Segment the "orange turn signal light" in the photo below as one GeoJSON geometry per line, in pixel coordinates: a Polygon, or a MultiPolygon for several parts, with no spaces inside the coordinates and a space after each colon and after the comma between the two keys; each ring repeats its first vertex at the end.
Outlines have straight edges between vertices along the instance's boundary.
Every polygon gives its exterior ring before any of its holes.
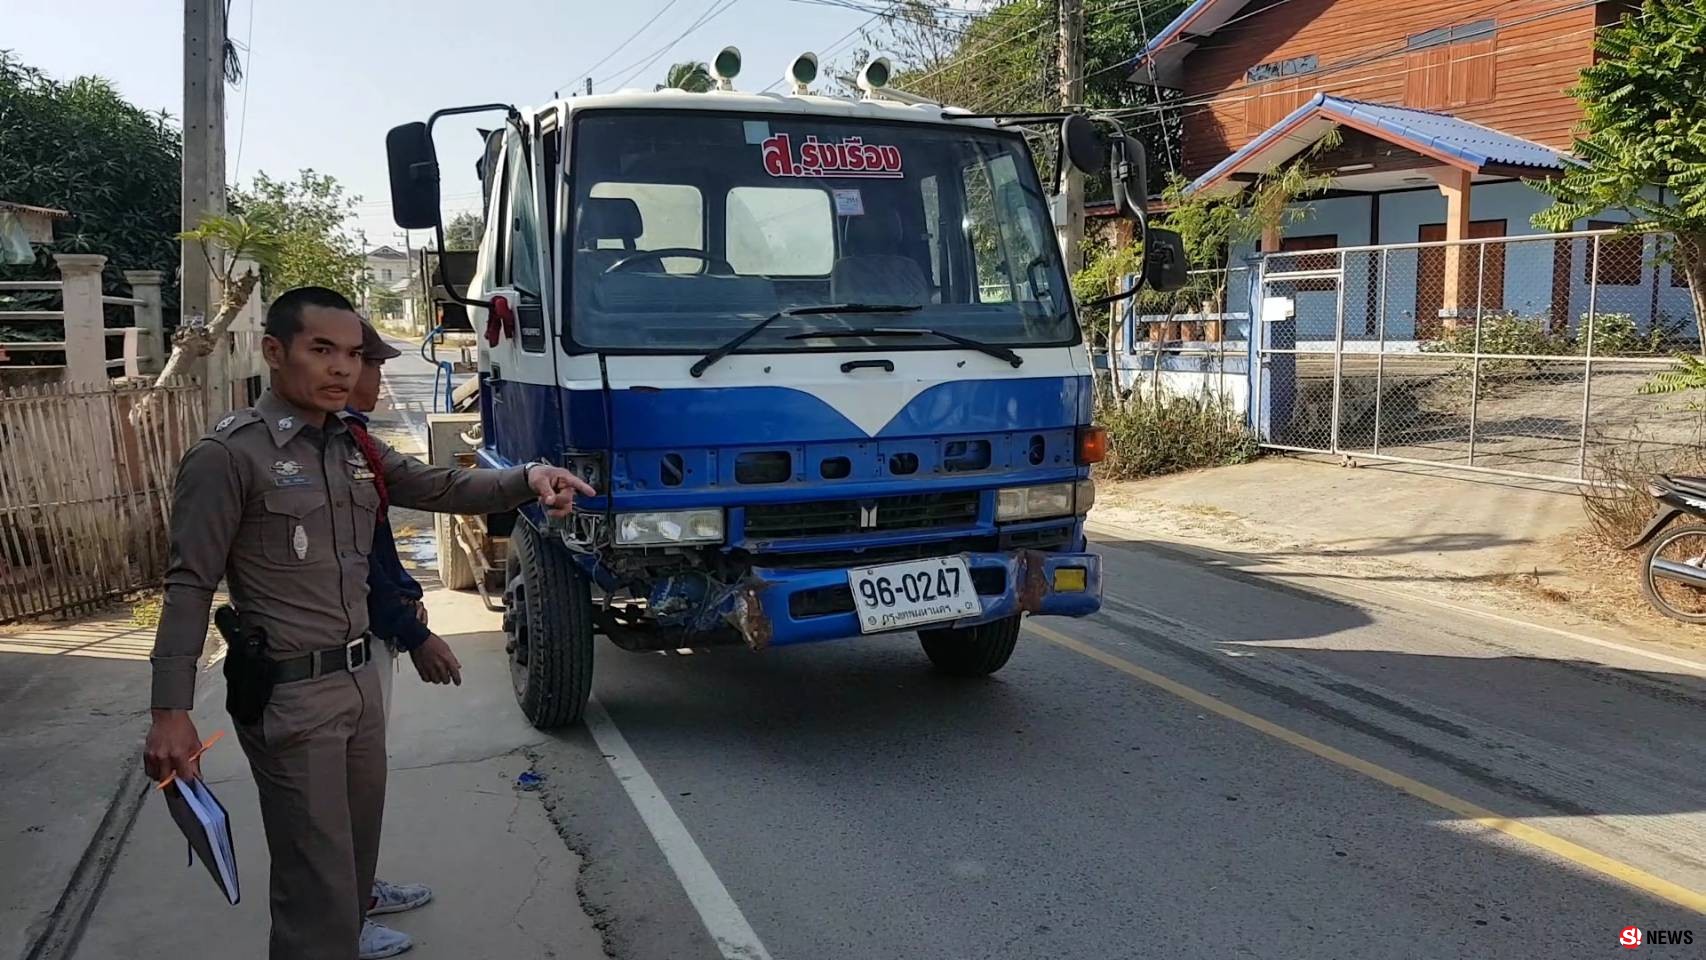
{"type": "Polygon", "coordinates": [[[1106,458],[1108,438],[1105,427],[1091,425],[1080,428],[1077,437],[1077,464],[1088,465],[1102,462],[1106,458]]]}

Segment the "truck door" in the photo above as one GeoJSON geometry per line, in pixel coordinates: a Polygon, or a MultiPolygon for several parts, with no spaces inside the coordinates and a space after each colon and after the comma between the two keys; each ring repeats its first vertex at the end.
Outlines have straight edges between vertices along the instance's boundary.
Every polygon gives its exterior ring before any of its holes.
{"type": "Polygon", "coordinates": [[[486,233],[491,255],[482,272],[492,278],[486,298],[504,297],[513,313],[513,323],[489,324],[489,313],[478,320],[475,331],[486,338],[486,366],[489,376],[491,446],[509,462],[554,458],[562,446],[556,366],[559,351],[555,334],[552,285],[549,280],[546,223],[550,217],[544,192],[536,188],[546,181],[541,169],[545,154],[536,128],[521,132],[512,127],[506,131],[499,168],[502,172],[501,189],[495,192],[492,211],[496,214],[486,233]]]}

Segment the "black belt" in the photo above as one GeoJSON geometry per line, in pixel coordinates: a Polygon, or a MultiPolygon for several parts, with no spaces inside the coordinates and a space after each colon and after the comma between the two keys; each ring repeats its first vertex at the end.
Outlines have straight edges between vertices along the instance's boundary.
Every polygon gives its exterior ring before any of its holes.
{"type": "Polygon", "coordinates": [[[339,647],[316,651],[272,662],[272,679],[274,683],[286,683],[310,679],[340,671],[355,672],[371,661],[371,639],[369,635],[364,635],[339,647]]]}

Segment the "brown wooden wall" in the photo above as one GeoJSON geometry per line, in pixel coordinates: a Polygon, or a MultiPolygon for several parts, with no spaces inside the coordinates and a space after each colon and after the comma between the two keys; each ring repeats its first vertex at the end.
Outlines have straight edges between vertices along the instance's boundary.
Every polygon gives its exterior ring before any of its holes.
{"type": "Polygon", "coordinates": [[[1319,92],[1442,111],[1555,147],[1567,148],[1580,111],[1565,91],[1592,60],[1592,33],[1602,15],[1579,0],[1258,0],[1244,9],[1245,18],[1222,28],[1183,61],[1182,95],[1199,106],[1184,107],[1184,172],[1194,178],[1319,92]],[[1405,51],[1408,37],[1436,29],[1492,18],[1496,33],[1414,51],[1405,51]],[[1249,67],[1311,55],[1318,59],[1314,72],[1250,85],[1244,77],[1249,67]]]}

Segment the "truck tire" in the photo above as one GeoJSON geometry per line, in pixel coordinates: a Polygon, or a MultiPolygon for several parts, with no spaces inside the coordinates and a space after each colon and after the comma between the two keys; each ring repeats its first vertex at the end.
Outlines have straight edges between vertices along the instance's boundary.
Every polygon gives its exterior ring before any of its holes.
{"type": "Polygon", "coordinates": [[[917,632],[925,653],[938,671],[951,676],[976,677],[993,674],[1005,665],[1014,651],[1020,630],[1021,615],[1016,615],[972,627],[926,629],[917,632]]]}
{"type": "Polygon", "coordinates": [[[530,524],[519,520],[512,534],[506,566],[504,622],[513,688],[522,711],[534,728],[553,729],[581,721],[590,691],[593,668],[593,611],[589,581],[560,547],[545,540],[530,524]]]}
{"type": "Polygon", "coordinates": [[[447,514],[436,514],[434,518],[438,576],[444,587],[451,590],[466,590],[475,586],[475,577],[472,565],[455,537],[455,518],[447,514]]]}

